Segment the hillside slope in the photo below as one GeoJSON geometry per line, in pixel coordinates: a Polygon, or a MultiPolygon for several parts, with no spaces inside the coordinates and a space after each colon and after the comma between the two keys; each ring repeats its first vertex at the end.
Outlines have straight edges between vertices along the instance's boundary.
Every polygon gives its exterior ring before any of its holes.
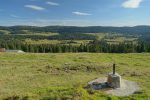
{"type": "Polygon", "coordinates": [[[146,100],[150,99],[150,84],[149,86],[150,81],[149,76],[150,78],[150,68],[149,63],[150,55],[149,53],[133,54],[118,54],[88,53],[70,53],[48,54],[34,54],[28,53],[24,54],[4,53],[0,53],[0,91],[1,97],[6,98],[15,98],[13,97],[22,98],[31,98],[36,100],[39,99],[50,99],[50,100],[62,98],[66,99],[73,98],[85,100],[89,99],[96,100],[102,99],[106,100],[114,99],[112,100],[125,99],[146,100]],[[107,95],[102,92],[94,91],[87,91],[83,88],[86,86],[87,82],[99,77],[107,75],[112,69],[111,65],[114,61],[117,65],[117,72],[121,74],[123,78],[137,82],[142,89],[132,96],[124,97],[118,97],[107,95]]]}
{"type": "Polygon", "coordinates": [[[145,25],[141,26],[127,27],[114,27],[108,26],[110,27],[104,26],[89,26],[85,27],[69,26],[47,26],[43,27],[31,26],[12,26],[10,27],[0,26],[0,30],[5,30],[9,31],[13,34],[17,34],[21,32],[24,33],[25,33],[24,30],[27,30],[35,32],[49,32],[64,33],[111,33],[109,32],[116,33],[131,34],[146,35],[146,34],[150,35],[150,26],[143,26],[145,25]]]}

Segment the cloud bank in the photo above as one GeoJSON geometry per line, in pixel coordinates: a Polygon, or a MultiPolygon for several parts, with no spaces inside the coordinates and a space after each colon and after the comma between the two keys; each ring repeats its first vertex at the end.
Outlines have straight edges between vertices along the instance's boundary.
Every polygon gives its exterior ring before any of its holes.
{"type": "Polygon", "coordinates": [[[45,8],[35,5],[25,5],[24,7],[28,8],[39,11],[45,10],[45,8]]]}
{"type": "Polygon", "coordinates": [[[87,16],[92,14],[82,12],[76,11],[77,12],[72,12],[73,14],[83,16],[87,16]]]}
{"type": "Polygon", "coordinates": [[[126,0],[122,5],[122,7],[127,8],[138,8],[143,0],[126,0]]]}
{"type": "Polygon", "coordinates": [[[14,20],[9,20],[9,23],[7,23],[4,21],[1,22],[6,26],[22,25],[35,26],[54,26],[58,25],[63,26],[84,26],[91,25],[95,26],[96,24],[88,20],[76,20],[70,19],[66,20],[68,19],[64,20],[61,20],[57,19],[59,20],[55,19],[57,20],[43,19],[37,19],[35,18],[34,20],[28,19],[22,19],[18,20],[20,19],[14,20]]]}

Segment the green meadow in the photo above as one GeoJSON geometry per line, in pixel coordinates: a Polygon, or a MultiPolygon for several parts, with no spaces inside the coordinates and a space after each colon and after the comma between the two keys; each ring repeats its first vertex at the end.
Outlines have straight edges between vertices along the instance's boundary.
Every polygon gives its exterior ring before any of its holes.
{"type": "Polygon", "coordinates": [[[120,54],[98,53],[66,53],[40,54],[26,53],[22,54],[12,53],[0,53],[0,99],[9,100],[150,100],[150,53],[142,53],[138,54],[136,53],[120,54]],[[140,90],[136,92],[131,96],[119,97],[106,94],[101,91],[95,91],[85,88],[88,82],[96,78],[101,77],[105,77],[112,70],[112,66],[113,62],[117,64],[117,71],[123,78],[128,80],[137,82],[140,86],[140,90]]]}

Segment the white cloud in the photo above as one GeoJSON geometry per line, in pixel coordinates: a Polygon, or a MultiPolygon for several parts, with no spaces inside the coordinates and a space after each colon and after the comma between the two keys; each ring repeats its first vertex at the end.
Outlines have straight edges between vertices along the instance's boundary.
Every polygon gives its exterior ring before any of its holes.
{"type": "Polygon", "coordinates": [[[122,5],[122,7],[127,8],[138,8],[143,0],[126,0],[122,5]]]}
{"type": "Polygon", "coordinates": [[[26,5],[23,7],[30,8],[31,9],[40,11],[45,10],[45,8],[35,5],[26,5]]]}
{"type": "Polygon", "coordinates": [[[13,14],[9,15],[14,18],[19,18],[19,16],[13,14]]]}
{"type": "Polygon", "coordinates": [[[72,12],[73,14],[83,16],[92,15],[88,13],[81,12],[75,11],[77,12],[72,12]]]}
{"type": "Polygon", "coordinates": [[[54,2],[47,2],[45,3],[53,6],[59,6],[59,4],[54,2]]]}

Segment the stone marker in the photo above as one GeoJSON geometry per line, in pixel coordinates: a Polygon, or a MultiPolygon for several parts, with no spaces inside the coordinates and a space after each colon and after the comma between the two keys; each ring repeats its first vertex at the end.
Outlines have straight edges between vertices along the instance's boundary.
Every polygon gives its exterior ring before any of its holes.
{"type": "Polygon", "coordinates": [[[140,89],[138,85],[137,84],[137,83],[130,81],[122,79],[121,80],[121,76],[117,73],[116,72],[115,68],[116,69],[115,64],[114,63],[113,65],[113,69],[112,73],[110,73],[109,72],[108,77],[104,77],[98,78],[89,82],[88,83],[88,87],[86,87],[94,90],[102,90],[109,94],[111,94],[117,96],[126,96],[130,95],[134,93],[140,89]]]}
{"type": "Polygon", "coordinates": [[[115,68],[115,64],[113,64],[113,72],[108,74],[107,82],[108,86],[112,87],[113,88],[121,88],[121,77],[117,72],[116,74],[115,68]]]}

